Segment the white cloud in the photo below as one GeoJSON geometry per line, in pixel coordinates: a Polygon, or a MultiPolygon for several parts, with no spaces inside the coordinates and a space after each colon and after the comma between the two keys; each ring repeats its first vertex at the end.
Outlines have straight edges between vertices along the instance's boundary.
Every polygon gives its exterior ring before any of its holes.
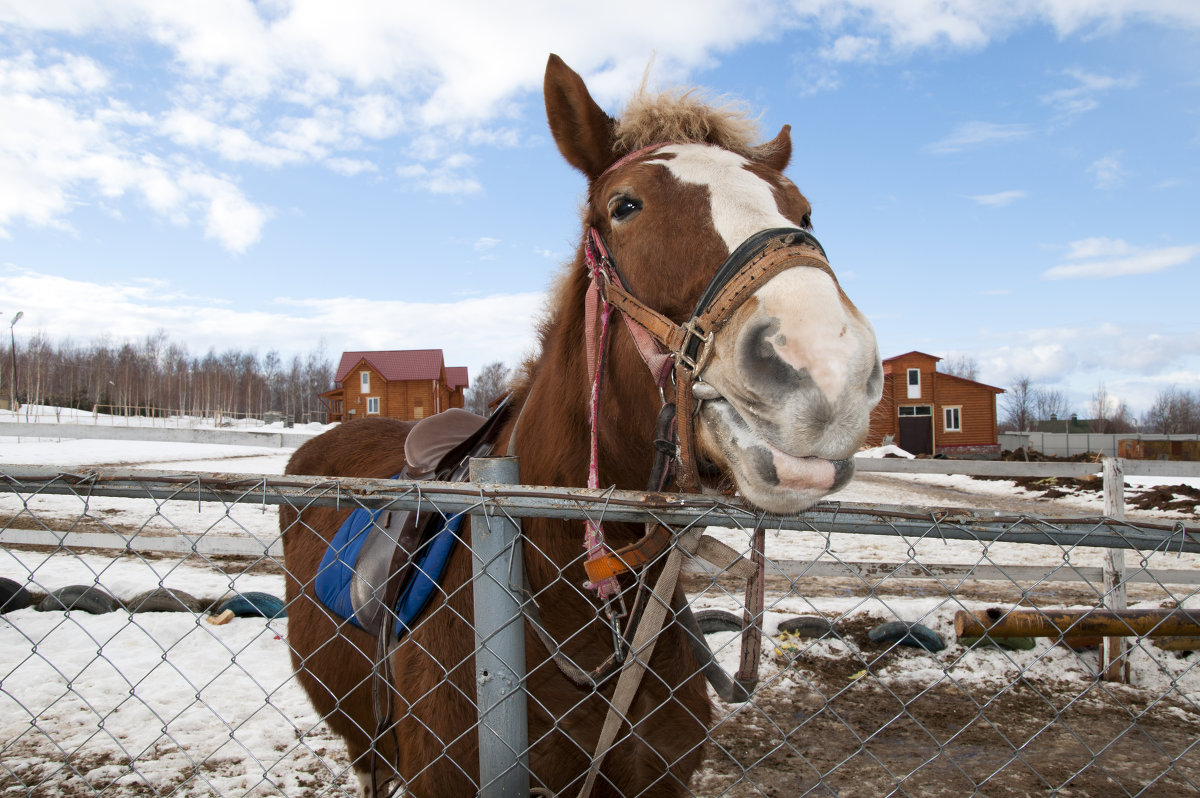
{"type": "Polygon", "coordinates": [[[1009,190],[991,194],[981,195],[974,195],[967,197],[981,205],[992,207],[1003,207],[1011,204],[1015,201],[1027,197],[1027,192],[1020,190],[1009,190]]]}
{"type": "Polygon", "coordinates": [[[442,159],[440,163],[435,165],[413,164],[399,167],[395,170],[397,175],[432,193],[452,195],[457,194],[476,194],[482,192],[483,186],[479,181],[469,174],[469,168],[474,161],[470,157],[459,152],[442,159]]]}
{"type": "MultiPolygon", "coordinates": [[[[475,193],[483,187],[467,169],[428,162],[464,146],[517,147],[523,132],[513,124],[539,89],[546,53],[555,49],[583,74],[601,103],[610,106],[637,84],[650,52],[656,52],[655,79],[667,83],[714,66],[721,53],[801,31],[818,57],[799,67],[802,92],[836,89],[840,78],[830,64],[879,60],[925,48],[980,48],[1021,28],[1049,23],[1060,35],[1110,30],[1135,20],[1179,27],[1200,27],[1200,5],[1169,0],[1023,0],[1014,4],[975,0],[777,0],[760,3],[714,0],[690,4],[685,15],[674,5],[619,0],[599,17],[590,6],[524,0],[501,4],[470,0],[452,7],[373,0],[269,2],[226,0],[196,4],[145,0],[89,0],[73,3],[46,1],[0,5],[0,24],[10,39],[31,41],[31,50],[0,65],[0,160],[0,235],[15,223],[68,226],[74,203],[138,193],[137,186],[155,182],[153,203],[177,223],[187,223],[196,198],[177,197],[182,173],[229,168],[201,165],[211,155],[233,164],[275,167],[319,162],[345,175],[367,170],[362,142],[430,135],[444,142],[438,153],[398,172],[426,190],[443,193],[475,193]],[[149,56],[141,68],[155,71],[159,94],[131,98],[124,64],[60,50],[96,42],[116,42],[119,51],[149,56]],[[69,157],[22,160],[4,148],[26,135],[69,157]],[[136,180],[125,174],[152,153],[161,168],[136,180]],[[27,117],[20,102],[51,105],[27,117]],[[69,121],[61,128],[44,123],[55,111],[69,121]]],[[[928,148],[941,153],[1031,135],[1025,125],[971,122],[928,148]]],[[[1076,109],[1133,79],[1068,71],[1076,85],[1045,95],[1050,104],[1076,109]]],[[[244,248],[253,237],[244,229],[216,236],[229,249],[244,248]]],[[[1111,182],[1113,173],[1097,162],[1095,179],[1111,182]]]]}
{"type": "Polygon", "coordinates": [[[1087,167],[1086,171],[1093,179],[1096,189],[1106,190],[1118,187],[1123,183],[1125,172],[1120,160],[1121,152],[1116,152],[1099,158],[1087,167]]]}
{"type": "Polygon", "coordinates": [[[1099,95],[1112,89],[1133,88],[1138,84],[1138,79],[1134,77],[1120,78],[1090,73],[1080,69],[1069,69],[1063,73],[1074,80],[1074,85],[1045,94],[1040,98],[1043,103],[1052,106],[1061,114],[1072,116],[1093,110],[1099,106],[1099,95]]]}
{"type": "Polygon", "coordinates": [[[496,359],[516,366],[535,346],[534,322],[546,301],[543,292],[532,292],[467,298],[456,302],[430,303],[374,300],[369,298],[341,297],[316,300],[275,299],[275,309],[246,311],[230,308],[224,299],[181,295],[164,281],[95,282],[65,278],[10,268],[0,272],[0,293],[11,308],[25,311],[21,326],[30,334],[37,331],[55,340],[93,341],[103,333],[113,341],[138,340],[165,328],[173,341],[187,346],[193,353],[234,348],[297,354],[313,349],[321,339],[334,340],[346,349],[443,348],[449,363],[477,368],[496,359]],[[463,318],[473,319],[470,325],[461,324],[463,318]]]}
{"type": "Polygon", "coordinates": [[[1065,383],[1091,391],[1101,373],[1136,375],[1144,382],[1200,363],[1200,332],[1166,333],[1142,326],[1104,323],[1091,327],[1070,327],[1064,326],[1004,331],[1002,344],[974,349],[984,374],[984,381],[1004,388],[1017,375],[1027,375],[1037,382],[1048,384],[1065,383]]]}
{"type": "Polygon", "coordinates": [[[140,199],[152,212],[180,225],[195,219],[203,220],[205,234],[232,252],[241,252],[258,240],[269,213],[248,199],[232,179],[215,174],[190,158],[153,156],[139,144],[148,122],[145,115],[108,102],[98,90],[106,85],[92,66],[78,59],[65,58],[44,64],[28,55],[0,62],[0,73],[12,79],[0,80],[0,119],[20,120],[20,124],[0,124],[0,235],[8,234],[15,223],[68,229],[70,214],[78,203],[105,204],[130,196],[140,199]]]}
{"type": "MultiPolygon", "coordinates": [[[[926,48],[978,49],[1023,27],[1050,24],[1061,37],[1084,32],[1114,30],[1129,22],[1142,21],[1175,27],[1200,28],[1200,5],[1176,0],[1106,0],[1102,2],[1082,2],[1078,0],[1020,0],[1016,2],[995,2],[991,0],[960,0],[953,2],[938,0],[795,0],[791,3],[793,16],[806,25],[823,30],[832,36],[875,37],[881,42],[878,50],[902,54],[926,48]]],[[[829,57],[844,56],[852,50],[830,48],[829,57]]],[[[877,56],[875,50],[862,50],[862,56],[873,59],[877,56]]]]}
{"type": "Polygon", "coordinates": [[[1105,237],[1093,237],[1069,242],[1066,258],[1074,260],[1102,257],[1114,257],[1128,255],[1135,253],[1137,249],[1122,239],[1113,239],[1105,237]]]}
{"type": "Polygon", "coordinates": [[[878,57],[880,42],[877,38],[851,35],[838,36],[830,47],[824,48],[821,52],[821,56],[829,60],[841,62],[854,62],[871,61],[878,57]]]}
{"type": "Polygon", "coordinates": [[[1144,249],[1134,247],[1121,240],[1112,240],[1104,238],[1092,238],[1071,243],[1067,259],[1073,261],[1080,261],[1053,267],[1042,274],[1042,279],[1051,280],[1086,278],[1103,278],[1160,272],[1187,263],[1200,254],[1200,245],[1190,245],[1144,249]]]}
{"type": "Polygon", "coordinates": [[[928,151],[936,153],[950,153],[973,147],[999,142],[1008,142],[1026,138],[1031,134],[1031,130],[1027,125],[1016,123],[997,123],[973,121],[957,125],[948,136],[927,146],[928,151]]]}

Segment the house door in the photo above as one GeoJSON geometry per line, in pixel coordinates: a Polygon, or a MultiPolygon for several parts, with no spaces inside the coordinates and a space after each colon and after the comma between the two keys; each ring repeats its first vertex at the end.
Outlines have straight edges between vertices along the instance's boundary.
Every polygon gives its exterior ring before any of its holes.
{"type": "Polygon", "coordinates": [[[933,453],[933,430],[931,406],[901,406],[899,410],[899,447],[913,455],[933,453]]]}

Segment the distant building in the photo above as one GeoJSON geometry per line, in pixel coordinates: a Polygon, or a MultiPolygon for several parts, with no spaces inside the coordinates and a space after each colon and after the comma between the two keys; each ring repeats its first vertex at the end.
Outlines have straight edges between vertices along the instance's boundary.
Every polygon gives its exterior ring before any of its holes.
{"type": "Polygon", "coordinates": [[[1034,422],[1033,431],[1047,433],[1057,433],[1080,434],[1091,432],[1091,420],[1080,419],[1074,414],[1067,419],[1059,419],[1053,414],[1049,420],[1034,422]]]}
{"type": "Polygon", "coordinates": [[[936,364],[942,358],[915,351],[883,360],[884,380],[883,397],[871,417],[868,445],[877,446],[889,441],[912,454],[983,454],[999,452],[996,399],[1003,389],[937,371],[936,364]]]}
{"type": "Polygon", "coordinates": [[[404,420],[417,420],[453,407],[462,408],[465,403],[465,390],[468,386],[467,367],[445,367],[442,349],[400,350],[343,352],[335,376],[335,388],[320,395],[328,410],[328,423],[345,421],[372,416],[380,416],[404,420]]]}

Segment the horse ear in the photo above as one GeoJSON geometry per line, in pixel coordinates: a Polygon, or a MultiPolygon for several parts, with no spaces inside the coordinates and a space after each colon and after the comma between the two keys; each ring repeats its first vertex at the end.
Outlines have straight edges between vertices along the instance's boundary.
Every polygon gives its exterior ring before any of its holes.
{"type": "Polygon", "coordinates": [[[752,160],[763,164],[779,172],[783,172],[786,168],[790,161],[792,150],[792,144],[790,136],[790,125],[785,124],[778,135],[774,139],[755,148],[752,152],[752,160]]]}
{"type": "Polygon", "coordinates": [[[599,176],[615,159],[613,152],[613,121],[592,99],[581,77],[563,62],[557,55],[550,54],[547,64],[544,82],[544,94],[549,127],[560,151],[566,160],[592,180],[599,176]]]}

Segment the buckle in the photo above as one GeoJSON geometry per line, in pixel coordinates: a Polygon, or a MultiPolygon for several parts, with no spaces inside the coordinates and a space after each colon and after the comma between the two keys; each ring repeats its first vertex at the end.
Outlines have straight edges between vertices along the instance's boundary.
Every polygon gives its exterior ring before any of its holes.
{"type": "Polygon", "coordinates": [[[682,365],[695,375],[699,374],[705,366],[711,354],[711,346],[714,336],[713,330],[705,335],[697,325],[695,316],[681,326],[684,336],[683,341],[675,355],[676,363],[682,365]],[[697,352],[694,357],[688,353],[693,346],[694,342],[697,352]]]}

